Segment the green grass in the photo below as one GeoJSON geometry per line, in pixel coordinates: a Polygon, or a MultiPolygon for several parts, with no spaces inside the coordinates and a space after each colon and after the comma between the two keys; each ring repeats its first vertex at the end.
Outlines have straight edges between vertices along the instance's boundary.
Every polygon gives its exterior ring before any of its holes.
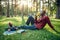
{"type": "MultiPolygon", "coordinates": [[[[22,23],[21,25],[22,21],[20,17],[11,17],[13,18],[0,17],[0,40],[60,40],[60,34],[59,34],[54,31],[47,25],[46,26],[44,29],[38,30],[29,30],[25,32],[20,34],[15,34],[11,35],[7,36],[9,35],[4,36],[3,33],[6,27],[7,29],[8,25],[8,22],[12,22],[14,26],[15,25],[18,26],[22,25],[22,23]]],[[[58,19],[51,19],[51,21],[55,29],[60,32],[60,20],[58,19]]],[[[25,18],[25,22],[26,20],[28,18],[25,18]]]]}

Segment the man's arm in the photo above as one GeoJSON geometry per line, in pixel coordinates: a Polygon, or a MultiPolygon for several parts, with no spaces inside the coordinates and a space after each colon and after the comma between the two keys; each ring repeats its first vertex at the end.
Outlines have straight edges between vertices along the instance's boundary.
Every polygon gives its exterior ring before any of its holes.
{"type": "Polygon", "coordinates": [[[37,16],[35,14],[35,17],[34,22],[37,23],[37,16]]]}
{"type": "Polygon", "coordinates": [[[53,30],[57,32],[54,28],[50,21],[50,20],[47,16],[46,20],[48,24],[53,30]]]}
{"type": "Polygon", "coordinates": [[[35,16],[35,21],[33,22],[38,23],[39,23],[43,20],[40,20],[40,17],[37,21],[37,16],[35,16]]]}

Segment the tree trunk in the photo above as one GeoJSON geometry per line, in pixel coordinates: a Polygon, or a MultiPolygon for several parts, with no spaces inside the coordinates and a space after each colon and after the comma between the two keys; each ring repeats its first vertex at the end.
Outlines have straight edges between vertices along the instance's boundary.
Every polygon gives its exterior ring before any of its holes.
{"type": "Polygon", "coordinates": [[[57,9],[56,18],[59,19],[60,19],[60,6],[58,6],[57,9]]]}
{"type": "Polygon", "coordinates": [[[38,11],[38,2],[37,1],[39,0],[36,0],[36,14],[38,11]]]}
{"type": "Polygon", "coordinates": [[[2,11],[1,0],[0,1],[0,15],[2,15],[2,11]]]}
{"type": "Polygon", "coordinates": [[[17,4],[16,5],[17,1],[18,0],[15,0],[15,9],[14,14],[16,18],[17,12],[17,8],[16,10],[17,4]]]}
{"type": "Polygon", "coordinates": [[[8,1],[7,6],[8,4],[7,11],[7,17],[10,17],[9,12],[9,0],[8,1]]]}
{"type": "Polygon", "coordinates": [[[14,13],[13,4],[13,0],[12,1],[11,10],[12,8],[11,12],[13,12],[11,14],[12,18],[14,13]]]}
{"type": "Polygon", "coordinates": [[[56,1],[57,5],[57,9],[56,18],[59,19],[60,19],[60,0],[58,0],[56,1]]]}
{"type": "Polygon", "coordinates": [[[24,6],[23,4],[22,7],[22,11],[21,12],[22,16],[21,14],[22,18],[22,25],[25,25],[24,14],[24,9],[25,11],[24,6]]]}

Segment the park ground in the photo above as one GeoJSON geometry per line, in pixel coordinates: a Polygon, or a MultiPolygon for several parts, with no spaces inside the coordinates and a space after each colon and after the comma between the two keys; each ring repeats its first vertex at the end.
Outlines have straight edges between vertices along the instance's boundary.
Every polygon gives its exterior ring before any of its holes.
{"type": "MultiPolygon", "coordinates": [[[[18,34],[18,33],[11,35],[3,35],[3,32],[6,30],[4,29],[8,27],[8,22],[12,22],[14,24],[12,25],[19,26],[23,25],[22,22],[22,21],[21,17],[9,17],[11,18],[4,17],[0,17],[0,40],[60,40],[60,34],[55,32],[56,31],[54,31],[47,25],[43,28],[45,29],[37,30],[27,30],[26,32],[18,34]]],[[[50,18],[53,25],[55,29],[59,32],[60,32],[60,19],[58,19],[50,18]]],[[[25,17],[25,22],[27,18],[28,17],[25,17]]]]}

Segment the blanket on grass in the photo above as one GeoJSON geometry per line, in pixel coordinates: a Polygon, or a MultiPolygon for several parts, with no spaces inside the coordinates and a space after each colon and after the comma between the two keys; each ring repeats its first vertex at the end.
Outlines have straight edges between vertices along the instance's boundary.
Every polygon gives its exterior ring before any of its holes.
{"type": "Polygon", "coordinates": [[[22,29],[21,30],[13,31],[6,31],[2,34],[5,35],[11,35],[17,33],[22,33],[26,31],[22,29]]]}

